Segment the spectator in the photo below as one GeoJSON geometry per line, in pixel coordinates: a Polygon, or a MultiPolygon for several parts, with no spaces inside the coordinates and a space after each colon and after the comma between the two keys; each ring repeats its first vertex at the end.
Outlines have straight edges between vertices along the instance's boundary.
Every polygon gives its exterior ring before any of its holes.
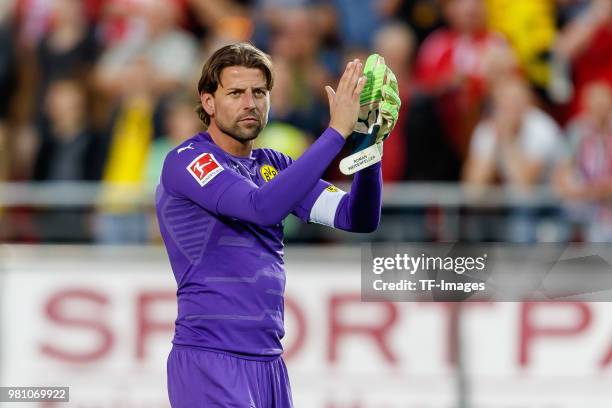
{"type": "Polygon", "coordinates": [[[429,34],[443,26],[443,18],[442,11],[440,6],[441,0],[389,0],[382,3],[386,9],[384,14],[389,14],[392,19],[405,22],[411,27],[414,32],[417,48],[429,34]]]}
{"type": "Polygon", "coordinates": [[[11,162],[10,174],[12,179],[19,180],[27,180],[31,178],[35,151],[38,138],[32,123],[33,107],[37,106],[36,95],[37,76],[36,67],[32,62],[36,60],[36,50],[40,41],[46,34],[50,24],[53,0],[11,0],[13,4],[13,31],[17,65],[17,73],[15,94],[12,99],[11,114],[13,123],[9,143],[11,150],[11,156],[17,159],[11,162]]]}
{"type": "Polygon", "coordinates": [[[219,0],[213,1],[191,0],[178,0],[183,3],[185,20],[185,26],[200,39],[204,39],[212,37],[218,37],[213,41],[232,42],[246,41],[252,36],[254,29],[254,24],[248,15],[248,10],[245,3],[249,3],[251,0],[219,0]]]}
{"type": "Polygon", "coordinates": [[[300,117],[301,114],[296,107],[294,101],[292,81],[293,79],[290,64],[284,59],[279,58],[274,64],[274,86],[271,92],[270,101],[271,105],[269,122],[265,129],[261,132],[255,143],[258,148],[272,148],[286,154],[296,160],[312,142],[313,136],[306,133],[301,129],[296,126],[304,123],[304,119],[300,117]]]}
{"type": "MultiPolygon", "coordinates": [[[[87,109],[86,88],[74,79],[53,80],[49,85],[49,91],[44,102],[45,120],[42,121],[41,131],[42,139],[37,157],[34,174],[34,179],[38,181],[77,181],[94,180],[99,177],[98,161],[96,157],[97,147],[97,138],[89,127],[87,109]]],[[[63,207],[56,209],[44,209],[36,212],[35,220],[40,238],[47,242],[70,242],[83,241],[90,237],[88,212],[80,207],[63,207]]]]}
{"type": "Polygon", "coordinates": [[[487,8],[487,19],[490,29],[502,33],[511,45],[527,77],[532,85],[543,91],[547,89],[550,75],[550,51],[556,34],[555,19],[555,0],[527,1],[501,0],[486,0],[487,8]]]}
{"type": "Polygon", "coordinates": [[[608,0],[592,0],[590,5],[561,31],[558,37],[553,51],[556,62],[559,66],[569,65],[570,70],[562,71],[556,75],[560,75],[572,73],[571,82],[568,77],[561,83],[565,84],[557,98],[558,102],[570,102],[570,118],[582,110],[580,103],[585,99],[581,96],[586,85],[599,80],[612,84],[612,3],[608,0]],[[564,87],[571,87],[573,83],[573,89],[565,90],[564,87]]]}
{"type": "MultiPolygon", "coordinates": [[[[514,76],[496,85],[492,93],[492,115],[479,123],[472,137],[469,154],[464,170],[464,182],[476,186],[493,186],[497,180],[504,186],[516,192],[529,192],[535,185],[543,185],[548,179],[553,164],[557,157],[560,141],[560,130],[553,119],[533,105],[527,84],[514,76]]],[[[535,240],[535,213],[523,208],[516,208],[511,212],[515,215],[509,219],[507,240],[515,242],[530,242],[535,240]]]]}
{"type": "MultiPolygon", "coordinates": [[[[108,47],[112,47],[122,42],[131,41],[144,38],[146,28],[143,24],[142,6],[147,0],[85,0],[88,16],[98,25],[98,34],[102,43],[108,47]]],[[[190,29],[196,14],[198,18],[207,11],[209,19],[214,20],[219,15],[211,15],[213,10],[224,7],[229,0],[217,0],[213,2],[198,0],[167,0],[174,8],[175,21],[182,27],[190,29]],[[211,2],[216,4],[208,6],[211,2]]]]}
{"type": "Polygon", "coordinates": [[[513,61],[510,50],[502,37],[486,29],[486,15],[483,0],[445,0],[444,11],[449,27],[440,29],[432,33],[423,43],[417,55],[415,74],[417,81],[429,93],[438,99],[440,111],[446,132],[459,157],[464,158],[469,142],[469,137],[480,116],[482,105],[487,92],[487,83],[489,78],[499,78],[507,71],[512,69],[513,61]]]}
{"type": "Polygon", "coordinates": [[[585,226],[585,239],[590,242],[612,242],[612,207],[609,202],[612,197],[612,87],[606,82],[599,81],[586,85],[583,93],[582,112],[568,127],[569,141],[565,157],[560,161],[555,178],[555,185],[562,198],[566,200],[570,219],[583,222],[585,226]]]}
{"type": "Polygon", "coordinates": [[[470,147],[470,155],[465,167],[465,182],[476,184],[492,184],[497,177],[504,185],[516,187],[525,190],[546,180],[547,171],[554,160],[560,138],[560,130],[551,118],[533,105],[528,86],[519,78],[509,78],[502,83],[498,84],[492,93],[493,105],[491,117],[481,121],[474,132],[470,147]]]}
{"type": "Polygon", "coordinates": [[[40,101],[35,109],[39,120],[45,96],[49,85],[54,79],[71,77],[87,78],[96,61],[98,48],[94,30],[89,26],[83,3],[79,0],[54,0],[51,12],[51,24],[48,33],[41,41],[37,50],[38,73],[39,81],[36,100],[40,101]]]}
{"type": "Polygon", "coordinates": [[[312,31],[312,35],[316,36],[318,42],[320,38],[335,34],[337,16],[331,2],[323,2],[319,0],[253,0],[252,13],[255,23],[255,30],[253,34],[253,41],[257,44],[262,46],[267,50],[271,50],[271,40],[277,33],[277,29],[285,24],[285,18],[287,14],[297,11],[306,12],[309,18],[309,26],[312,31]]]}
{"type": "Polygon", "coordinates": [[[163,0],[144,0],[139,2],[138,15],[142,17],[144,24],[144,36],[134,35],[110,48],[102,55],[96,75],[98,84],[103,91],[111,95],[120,95],[125,75],[124,69],[129,62],[136,57],[144,57],[155,74],[149,78],[154,81],[151,85],[154,92],[159,95],[173,92],[188,82],[192,76],[197,54],[197,44],[193,36],[178,27],[178,8],[175,2],[163,0]]]}
{"type": "Polygon", "coordinates": [[[155,134],[154,126],[158,101],[153,88],[156,74],[145,55],[133,59],[122,71],[125,75],[122,79],[122,94],[109,127],[109,137],[107,143],[107,152],[102,179],[106,187],[96,225],[96,238],[100,243],[146,242],[148,238],[146,216],[138,211],[137,204],[141,198],[142,190],[145,179],[145,172],[150,146],[155,134]]]}
{"type": "Polygon", "coordinates": [[[163,117],[164,115],[162,136],[155,139],[151,144],[145,169],[146,175],[145,177],[148,185],[153,188],[159,183],[159,178],[165,157],[169,151],[186,139],[202,131],[202,125],[194,111],[195,102],[195,97],[191,98],[185,93],[180,93],[172,96],[165,103],[163,109],[163,117]]]}
{"type": "Polygon", "coordinates": [[[387,16],[383,14],[385,10],[381,5],[385,0],[362,0],[357,7],[354,2],[347,0],[334,0],[334,5],[336,10],[337,26],[338,27],[341,41],[344,46],[350,48],[360,48],[371,49],[373,45],[371,41],[374,37],[375,32],[379,29],[387,16]]]}
{"type": "Polygon", "coordinates": [[[87,8],[88,14],[97,27],[97,33],[100,43],[106,48],[110,48],[122,42],[128,41],[133,37],[141,35],[141,23],[137,17],[139,4],[141,0],[90,0],[87,4],[87,8]]]}
{"type": "Polygon", "coordinates": [[[99,179],[100,174],[99,161],[95,156],[98,148],[97,137],[90,128],[88,113],[87,90],[82,84],[75,80],[69,79],[59,79],[50,83],[48,92],[44,102],[45,118],[41,126],[41,140],[35,166],[34,179],[38,181],[57,181],[64,180],[78,181],[99,179]]]}
{"type": "Polygon", "coordinates": [[[17,32],[19,44],[29,50],[35,49],[41,39],[45,36],[50,24],[50,16],[52,12],[53,0],[15,0],[15,17],[17,24],[17,32]]]}
{"type": "Polygon", "coordinates": [[[444,129],[440,126],[440,121],[431,98],[421,92],[412,81],[412,62],[415,45],[414,35],[406,23],[396,22],[384,26],[374,37],[375,51],[383,56],[387,65],[393,70],[397,77],[402,104],[398,121],[390,137],[385,143],[383,166],[383,177],[385,181],[420,180],[456,180],[459,176],[459,164],[458,159],[445,137],[444,129]]]}
{"type": "Polygon", "coordinates": [[[285,122],[305,131],[312,136],[320,134],[325,127],[328,114],[327,97],[324,93],[324,86],[332,82],[331,78],[321,62],[319,53],[321,37],[311,22],[313,11],[307,8],[296,8],[287,9],[282,20],[277,21],[275,32],[270,44],[270,52],[275,63],[275,70],[284,86],[274,86],[272,98],[273,102],[271,120],[285,122]]]}
{"type": "Polygon", "coordinates": [[[403,179],[407,162],[407,138],[411,135],[406,135],[404,129],[409,100],[410,86],[410,68],[415,45],[414,35],[408,26],[402,23],[394,23],[383,27],[376,34],[374,38],[374,50],[385,58],[385,62],[396,75],[398,82],[399,92],[402,102],[398,121],[389,138],[385,143],[385,159],[382,163],[384,181],[399,181],[403,179]]]}

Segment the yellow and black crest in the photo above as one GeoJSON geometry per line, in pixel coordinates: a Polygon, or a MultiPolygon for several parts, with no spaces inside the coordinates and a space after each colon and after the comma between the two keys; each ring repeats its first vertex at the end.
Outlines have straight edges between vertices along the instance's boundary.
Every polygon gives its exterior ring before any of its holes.
{"type": "Polygon", "coordinates": [[[273,167],[273,166],[266,164],[261,167],[260,170],[261,175],[266,182],[268,182],[272,179],[278,174],[278,170],[273,167]]]}

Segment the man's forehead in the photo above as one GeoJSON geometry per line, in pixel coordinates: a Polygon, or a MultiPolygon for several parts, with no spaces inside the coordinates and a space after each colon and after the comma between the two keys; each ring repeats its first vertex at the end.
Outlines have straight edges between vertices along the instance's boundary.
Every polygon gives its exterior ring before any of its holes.
{"type": "Polygon", "coordinates": [[[231,88],[263,87],[266,87],[266,79],[264,74],[260,69],[254,68],[249,68],[241,66],[231,66],[223,69],[220,76],[220,86],[226,89],[231,88]]]}

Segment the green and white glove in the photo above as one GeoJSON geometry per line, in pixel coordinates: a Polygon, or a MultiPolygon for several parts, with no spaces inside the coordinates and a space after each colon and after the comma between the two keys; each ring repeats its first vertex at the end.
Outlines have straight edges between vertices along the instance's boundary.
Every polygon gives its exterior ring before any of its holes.
{"type": "Polygon", "coordinates": [[[349,175],[378,162],[382,159],[382,143],[389,135],[397,121],[401,104],[397,80],[394,74],[384,63],[384,58],[377,54],[372,54],[368,58],[364,67],[364,74],[367,80],[360,97],[361,107],[357,123],[348,140],[353,153],[341,161],[340,170],[345,174],[349,175]]]}

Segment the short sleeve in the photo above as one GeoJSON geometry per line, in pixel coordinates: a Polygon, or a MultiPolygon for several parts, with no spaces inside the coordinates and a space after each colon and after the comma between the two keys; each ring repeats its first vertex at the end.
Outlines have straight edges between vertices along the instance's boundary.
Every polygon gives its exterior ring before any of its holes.
{"type": "Polygon", "coordinates": [[[523,136],[524,147],[526,155],[533,160],[542,161],[551,161],[556,159],[560,153],[561,149],[561,133],[560,128],[556,125],[552,119],[542,112],[537,111],[533,111],[528,114],[527,132],[523,136]]]}
{"type": "Polygon", "coordinates": [[[470,146],[470,155],[475,158],[485,160],[494,158],[495,153],[496,137],[491,125],[488,121],[479,124],[474,131],[470,146]]]}

